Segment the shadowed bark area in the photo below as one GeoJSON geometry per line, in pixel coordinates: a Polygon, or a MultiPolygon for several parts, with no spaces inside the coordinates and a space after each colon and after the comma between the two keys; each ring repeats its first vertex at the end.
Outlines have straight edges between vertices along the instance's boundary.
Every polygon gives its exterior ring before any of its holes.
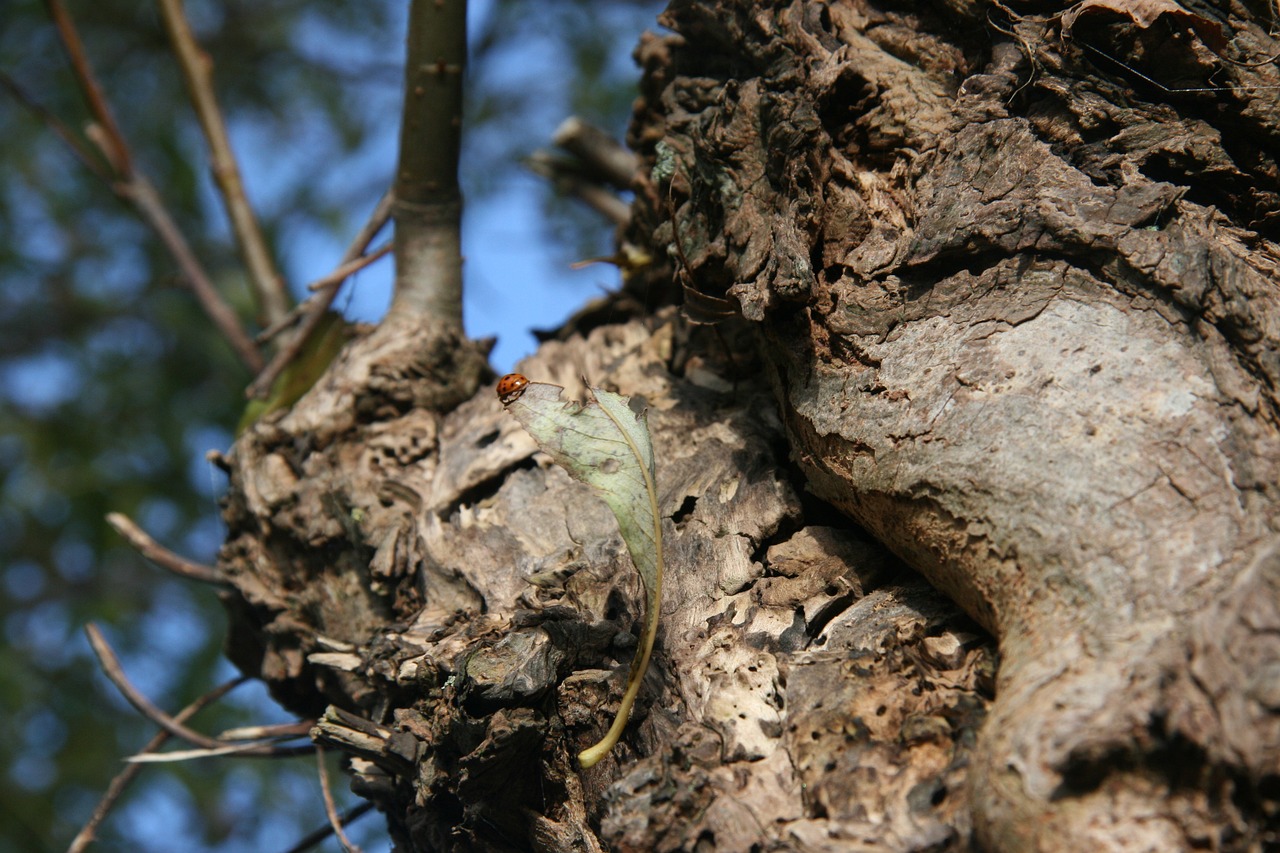
{"type": "Polygon", "coordinates": [[[637,53],[645,73],[631,141],[644,160],[629,239],[661,260],[616,299],[590,309],[520,367],[529,377],[580,389],[580,375],[649,406],[668,555],[659,647],[621,747],[593,770],[579,772],[572,757],[608,728],[642,616],[640,589],[608,509],[543,458],[486,387],[459,404],[480,371],[472,348],[423,350],[407,327],[354,341],[325,379],[288,413],[259,422],[234,448],[222,567],[233,583],[231,657],[297,712],[322,715],[313,736],[348,753],[357,790],[379,803],[399,844],[410,850],[1261,850],[1280,842],[1280,548],[1277,544],[1277,301],[1280,121],[1269,37],[1246,8],[1093,1],[1070,13],[969,5],[757,3],[674,3],[663,20],[676,34],[645,39],[637,53]],[[666,308],[640,317],[627,306],[685,289],[699,319],[735,314],[713,332],[666,308]],[[1211,76],[1235,89],[1189,93],[1211,76]]]}

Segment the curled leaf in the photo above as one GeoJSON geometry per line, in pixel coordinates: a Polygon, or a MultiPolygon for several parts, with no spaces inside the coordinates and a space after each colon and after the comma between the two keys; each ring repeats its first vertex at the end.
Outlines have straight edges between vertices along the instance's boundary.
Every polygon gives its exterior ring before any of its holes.
{"type": "Polygon", "coordinates": [[[650,659],[657,631],[663,567],[660,515],[658,509],[653,450],[645,414],[635,414],[628,406],[629,399],[601,389],[588,388],[589,399],[582,403],[562,399],[560,386],[531,382],[514,373],[500,382],[499,391],[508,412],[515,416],[543,450],[572,477],[591,486],[612,510],[645,590],[645,618],[640,644],[630,668],[623,699],[612,725],[603,740],[579,754],[579,762],[584,769],[593,766],[613,748],[624,729],[650,659]]]}

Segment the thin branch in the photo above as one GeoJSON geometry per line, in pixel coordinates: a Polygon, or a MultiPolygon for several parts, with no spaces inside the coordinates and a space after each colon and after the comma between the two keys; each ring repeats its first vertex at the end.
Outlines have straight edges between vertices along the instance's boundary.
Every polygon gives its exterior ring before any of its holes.
{"type": "Polygon", "coordinates": [[[394,247],[393,241],[388,241],[369,253],[344,264],[340,266],[328,274],[314,281],[307,285],[307,290],[314,292],[331,288],[335,283],[340,283],[353,274],[365,268],[390,253],[394,247]]]}
{"type": "Polygon", "coordinates": [[[246,196],[238,165],[231,147],[224,120],[216,98],[212,78],[212,61],[197,43],[183,9],[182,0],[157,0],[192,102],[209,146],[214,175],[265,323],[274,323],[289,311],[289,298],[283,280],[276,269],[260,227],[246,196]]]}
{"type": "Polygon", "coordinates": [[[576,116],[572,116],[561,123],[552,136],[553,143],[572,154],[590,168],[596,178],[623,190],[630,188],[639,166],[639,157],[603,130],[576,116]]]}
{"type": "MultiPolygon", "coordinates": [[[[255,339],[260,344],[266,343],[296,324],[300,318],[308,317],[314,314],[323,314],[329,307],[340,288],[342,281],[337,281],[321,293],[317,293],[295,306],[285,317],[261,331],[255,339]],[[315,305],[318,300],[324,300],[324,306],[317,311],[315,305]]],[[[348,247],[340,261],[340,265],[361,257],[366,251],[369,245],[390,220],[394,197],[389,189],[379,200],[369,218],[348,247]]]]}
{"type": "MultiPolygon", "coordinates": [[[[295,309],[294,314],[305,306],[302,323],[299,329],[246,390],[246,397],[260,399],[266,397],[277,377],[297,356],[320,325],[340,288],[342,280],[338,278],[295,309]]],[[[369,245],[391,218],[394,205],[394,195],[389,189],[380,199],[370,217],[345,252],[340,262],[340,267],[361,257],[369,245]]]]}
{"type": "Polygon", "coordinates": [[[46,0],[47,8],[69,58],[73,72],[95,120],[104,132],[107,142],[103,147],[103,154],[116,173],[127,180],[133,176],[132,157],[127,143],[89,62],[81,39],[72,19],[60,0],[46,0]]]}
{"type": "Polygon", "coordinates": [[[631,207],[605,186],[584,176],[577,161],[567,159],[544,150],[538,150],[526,157],[522,163],[533,173],[549,181],[558,193],[577,198],[614,224],[624,226],[630,221],[631,207]]]}
{"type": "MultiPolygon", "coordinates": [[[[156,232],[167,250],[177,263],[188,285],[205,312],[231,345],[243,363],[256,374],[262,367],[261,357],[252,341],[244,331],[236,314],[222,298],[203,269],[164,203],[147,179],[135,168],[130,150],[89,63],[73,21],[59,0],[45,0],[69,58],[73,72],[95,121],[89,136],[115,174],[114,178],[94,169],[119,197],[131,203],[147,224],[156,232]]],[[[83,160],[82,148],[73,144],[73,150],[83,160]]]]}
{"type": "MultiPolygon", "coordinates": [[[[130,763],[158,764],[167,763],[179,763],[204,758],[261,754],[254,752],[262,745],[254,743],[241,743],[239,744],[229,744],[216,748],[197,748],[185,750],[173,750],[160,753],[141,753],[129,756],[123,760],[130,763]]],[[[282,757],[310,753],[311,748],[288,752],[275,753],[270,757],[282,757]]]]}
{"type": "Polygon", "coordinates": [[[226,585],[227,581],[217,569],[188,560],[163,547],[124,514],[112,512],[106,515],[107,522],[137,550],[144,558],[165,569],[185,578],[211,584],[226,585]]]}
{"type": "Polygon", "coordinates": [[[225,302],[200,264],[189,244],[151,183],[143,175],[137,173],[127,182],[113,184],[113,189],[122,197],[132,202],[143,218],[158,235],[178,265],[191,290],[206,313],[229,342],[243,363],[252,371],[257,372],[262,366],[261,354],[243,328],[238,317],[229,304],[225,302]]]}
{"type": "MultiPolygon", "coordinates": [[[[114,777],[90,817],[69,846],[67,853],[82,853],[95,839],[96,831],[127,788],[142,770],[141,764],[130,764],[114,777]]],[[[204,708],[220,699],[233,689],[248,681],[247,677],[242,676],[225,683],[198,698],[174,716],[175,721],[183,723],[204,708]]],[[[156,751],[172,737],[170,732],[162,730],[154,735],[140,751],[145,754],[156,751]]]]}
{"type": "Polygon", "coordinates": [[[335,803],[330,790],[330,785],[323,747],[316,745],[317,770],[326,814],[335,834],[346,853],[362,853],[361,849],[350,841],[343,829],[343,823],[337,812],[335,803]]]}
{"type": "Polygon", "coordinates": [[[466,56],[466,0],[412,0],[409,17],[406,80],[396,181],[396,281],[388,320],[420,323],[425,319],[442,329],[462,330],[462,265],[460,239],[461,201],[457,178],[462,122],[462,86],[466,56]]]}
{"type": "MultiPolygon", "coordinates": [[[[225,751],[227,744],[190,729],[155,706],[128,681],[117,657],[95,624],[90,623],[85,626],[86,634],[104,672],[131,705],[147,718],[169,733],[204,749],[225,751]]],[[[280,747],[259,745],[251,747],[237,754],[259,756],[282,757],[310,753],[314,747],[280,747]]]]}
{"type": "Polygon", "coordinates": [[[216,739],[220,741],[246,741],[270,739],[293,738],[309,735],[310,729],[315,726],[316,720],[303,720],[289,723],[242,727],[226,730],[217,735],[216,739]]]}
{"type": "MultiPolygon", "coordinates": [[[[334,832],[332,825],[327,824],[307,835],[285,853],[305,853],[331,836],[334,832]]],[[[348,810],[339,817],[339,821],[343,826],[348,826],[373,809],[375,804],[369,802],[365,802],[348,810]]]]}
{"type": "Polygon", "coordinates": [[[101,147],[91,147],[69,126],[38,102],[13,78],[6,72],[0,69],[0,85],[6,89],[15,100],[63,141],[83,164],[98,177],[108,184],[112,179],[101,160],[102,152],[101,147]]]}

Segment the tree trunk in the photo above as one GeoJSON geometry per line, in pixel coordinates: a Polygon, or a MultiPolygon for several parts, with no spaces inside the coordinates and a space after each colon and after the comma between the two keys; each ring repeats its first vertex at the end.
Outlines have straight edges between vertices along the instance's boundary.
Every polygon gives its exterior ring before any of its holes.
{"type": "Polygon", "coordinates": [[[358,340],[319,386],[282,418],[258,426],[234,448],[224,567],[233,577],[231,655],[299,713],[325,713],[315,736],[350,753],[356,788],[383,807],[397,841],[413,850],[1264,850],[1280,842],[1280,549],[1277,526],[1280,171],[1276,68],[1265,30],[1242,5],[1190,12],[1169,1],[1094,0],[1052,17],[954,1],[939,6],[676,1],[664,20],[678,35],[646,38],[637,53],[646,71],[631,140],[645,161],[628,238],[662,260],[630,284],[670,292],[674,265],[693,320],[735,313],[716,329],[692,325],[672,308],[627,318],[627,293],[580,319],[521,367],[532,378],[580,389],[579,375],[648,405],[665,516],[668,575],[657,654],[622,746],[591,771],[578,771],[571,758],[607,728],[642,616],[640,590],[608,510],[541,457],[487,387],[452,409],[446,347],[417,367],[358,340]],[[388,393],[388,374],[416,390],[388,393]]]}

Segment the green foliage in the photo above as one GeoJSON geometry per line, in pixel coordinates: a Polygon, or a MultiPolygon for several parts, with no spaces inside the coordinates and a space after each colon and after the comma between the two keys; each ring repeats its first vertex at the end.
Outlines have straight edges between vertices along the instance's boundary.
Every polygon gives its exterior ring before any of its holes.
{"type": "Polygon", "coordinates": [[[351,337],[350,331],[341,314],[330,311],[323,316],[314,332],[306,341],[297,356],[281,373],[273,383],[265,400],[249,400],[235,430],[238,435],[266,414],[291,407],[315,384],[351,337]]]}
{"type": "MultiPolygon", "coordinates": [[[[79,627],[91,620],[101,623],[136,684],[158,705],[172,712],[233,674],[219,653],[224,622],[214,593],[167,576],[130,551],[102,519],[108,511],[125,512],[168,547],[193,559],[212,563],[222,535],[215,500],[226,484],[203,454],[227,447],[243,406],[247,375],[177,278],[176,267],[144,225],[29,111],[0,89],[0,234],[0,624],[0,850],[64,848],[127,756],[153,733],[98,672],[79,627]]],[[[296,247],[325,234],[340,248],[367,215],[392,174],[402,72],[404,5],[331,0],[188,0],[186,9],[208,56],[251,199],[286,273],[296,247]]],[[[655,3],[504,2],[493,4],[477,37],[463,185],[474,197],[517,175],[516,157],[544,142],[558,121],[574,109],[620,133],[634,89],[627,52],[656,11],[655,3]],[[515,77],[513,69],[530,49],[551,60],[534,75],[515,77]]],[[[70,1],[69,8],[138,165],[156,185],[211,277],[248,325],[255,314],[221,208],[208,176],[207,155],[153,3],[133,0],[70,1]]],[[[324,820],[311,761],[284,764],[226,760],[147,770],[100,832],[99,850],[285,849],[324,820]]],[[[0,33],[0,71],[77,133],[89,117],[41,1],[8,0],[0,33]]],[[[283,719],[260,691],[243,688],[194,720],[204,731],[283,719]]]]}

